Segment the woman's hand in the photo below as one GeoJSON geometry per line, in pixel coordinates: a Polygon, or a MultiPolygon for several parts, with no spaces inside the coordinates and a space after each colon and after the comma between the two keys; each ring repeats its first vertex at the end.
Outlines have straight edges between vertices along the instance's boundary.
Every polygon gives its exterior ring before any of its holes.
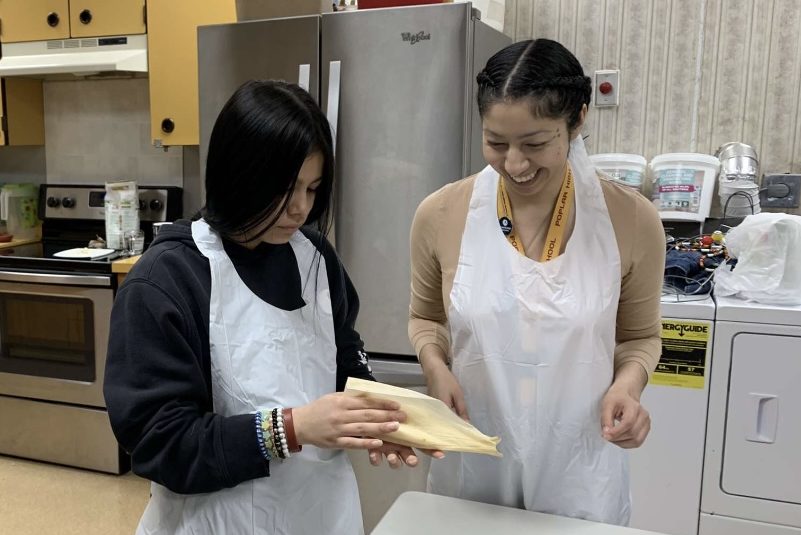
{"type": "Polygon", "coordinates": [[[311,444],[321,448],[344,449],[360,449],[381,448],[383,444],[381,440],[370,438],[362,438],[390,433],[397,430],[400,422],[405,421],[406,415],[400,409],[398,402],[348,395],[341,393],[334,393],[322,397],[304,406],[292,409],[295,433],[299,444],[311,444]]]}
{"type": "Polygon", "coordinates": [[[651,424],[649,412],[640,404],[640,396],[646,380],[643,376],[644,371],[637,363],[631,363],[630,367],[623,366],[616,374],[615,380],[605,395],[601,403],[601,420],[602,434],[605,439],[622,448],[636,448],[642,445],[649,433],[651,424]]]}
{"type": "MultiPolygon", "coordinates": [[[[374,466],[380,466],[385,455],[389,465],[392,469],[396,469],[400,467],[404,464],[408,466],[413,467],[418,464],[418,459],[413,449],[409,447],[385,441],[383,445],[379,448],[369,449],[369,455],[370,463],[374,466]]],[[[438,459],[444,458],[444,453],[439,450],[419,450],[424,453],[438,459]]]]}
{"type": "Polygon", "coordinates": [[[429,396],[439,399],[456,412],[462,418],[468,422],[469,418],[463,392],[456,378],[447,366],[442,350],[433,344],[427,344],[421,352],[420,358],[427,384],[429,396]]]}
{"type": "Polygon", "coordinates": [[[381,447],[375,448],[369,450],[369,458],[371,465],[376,466],[381,465],[383,457],[386,457],[388,464],[392,469],[396,469],[400,467],[404,464],[413,467],[418,464],[418,460],[412,448],[385,441],[381,447]]]}

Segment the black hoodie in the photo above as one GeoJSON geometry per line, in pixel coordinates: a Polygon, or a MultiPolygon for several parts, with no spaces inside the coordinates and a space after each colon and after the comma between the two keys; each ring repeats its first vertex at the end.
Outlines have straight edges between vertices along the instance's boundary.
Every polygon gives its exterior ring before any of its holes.
{"type": "MultiPolygon", "coordinates": [[[[116,297],[112,312],[104,391],[111,424],[120,445],[131,454],[133,472],[179,493],[203,493],[235,486],[244,481],[269,475],[269,466],[260,453],[253,414],[223,416],[214,413],[210,373],[209,318],[211,280],[208,260],[198,250],[193,240],[189,221],[179,221],[163,228],[156,240],[128,274],[116,297]]],[[[224,247],[244,283],[260,298],[279,309],[292,310],[302,307],[301,281],[296,259],[290,245],[259,244],[253,251],[224,240],[224,247]]],[[[334,321],[337,350],[337,384],[330,389],[342,390],[348,376],[372,379],[362,341],[354,326],[359,307],[358,296],[333,248],[323,239],[321,252],[326,264],[334,321]]],[[[304,227],[303,232],[315,245],[320,243],[320,235],[304,227]]]]}

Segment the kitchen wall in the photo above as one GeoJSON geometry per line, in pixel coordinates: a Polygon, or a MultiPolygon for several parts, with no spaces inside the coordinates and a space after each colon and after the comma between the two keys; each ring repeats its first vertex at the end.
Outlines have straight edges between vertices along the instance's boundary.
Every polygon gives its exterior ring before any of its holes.
{"type": "Polygon", "coordinates": [[[585,131],[590,152],[627,152],[645,155],[646,159],[665,152],[693,152],[712,153],[727,141],[740,141],[756,146],[763,172],[801,172],[801,1],[789,0],[506,0],[504,31],[516,40],[540,37],[555,38],[575,53],[589,75],[597,69],[620,69],[620,106],[616,108],[591,108],[585,131]]]}
{"type": "Polygon", "coordinates": [[[1,146],[0,151],[0,183],[22,183],[26,182],[40,184],[46,181],[46,168],[45,149],[41,146],[1,146]]]}
{"type": "Polygon", "coordinates": [[[147,78],[95,80],[46,81],[44,85],[47,183],[101,183],[112,180],[134,179],[141,185],[183,186],[183,150],[179,147],[167,151],[155,148],[151,145],[148,82],[147,78]]]}

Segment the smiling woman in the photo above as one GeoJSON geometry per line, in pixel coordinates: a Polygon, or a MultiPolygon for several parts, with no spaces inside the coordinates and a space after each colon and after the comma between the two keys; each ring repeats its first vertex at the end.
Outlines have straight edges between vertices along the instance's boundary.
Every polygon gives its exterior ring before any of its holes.
{"type": "Polygon", "coordinates": [[[660,219],[649,201],[630,190],[599,178],[580,137],[590,99],[590,83],[577,59],[558,42],[541,39],[516,43],[497,53],[477,76],[479,108],[483,125],[483,154],[488,165],[481,173],[441,188],[422,202],[413,222],[411,239],[412,277],[409,334],[425,373],[430,394],[442,400],[484,433],[500,436],[501,461],[454,454],[432,466],[428,484],[434,493],[617,524],[627,524],[630,510],[625,449],[639,446],[649,432],[650,418],[638,399],[660,355],[659,301],[664,260],[664,239],[660,219]]]}

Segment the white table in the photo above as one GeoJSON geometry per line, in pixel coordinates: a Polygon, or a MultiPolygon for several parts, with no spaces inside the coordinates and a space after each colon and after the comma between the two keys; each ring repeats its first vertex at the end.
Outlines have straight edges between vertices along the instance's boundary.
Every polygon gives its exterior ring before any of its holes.
{"type": "Polygon", "coordinates": [[[659,535],[653,532],[639,530],[527,511],[420,492],[404,492],[393,504],[375,528],[371,535],[457,535],[514,535],[525,534],[548,535],[659,535]]]}

